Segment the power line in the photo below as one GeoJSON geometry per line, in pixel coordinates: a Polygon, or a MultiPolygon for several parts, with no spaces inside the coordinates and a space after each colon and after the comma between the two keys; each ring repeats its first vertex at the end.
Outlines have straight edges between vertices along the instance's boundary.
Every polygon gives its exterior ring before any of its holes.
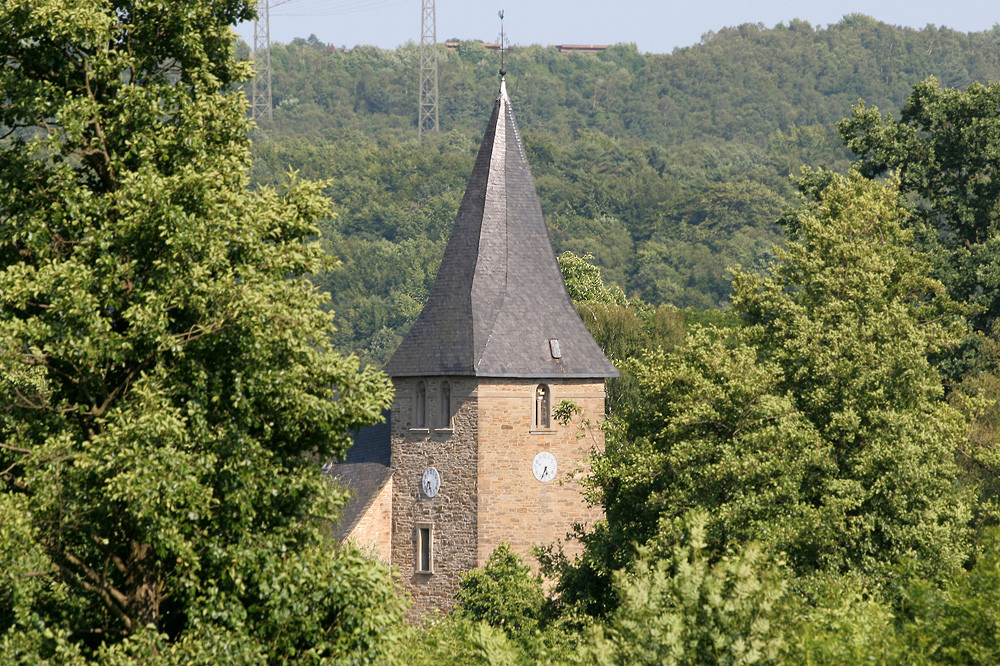
{"type": "Polygon", "coordinates": [[[411,2],[413,0],[377,0],[373,2],[369,0],[349,0],[345,2],[329,2],[325,0],[300,0],[294,6],[274,13],[283,17],[294,17],[324,15],[342,15],[359,13],[396,6],[402,4],[411,2]]]}
{"type": "MultiPolygon", "coordinates": [[[[421,21],[418,129],[420,137],[425,131],[439,131],[438,94],[438,60],[436,46],[436,13],[434,0],[422,0],[421,21]]],[[[293,0],[257,0],[257,14],[253,24],[253,52],[254,74],[252,83],[251,116],[255,121],[261,118],[273,119],[270,47],[270,11],[293,0]]],[[[299,0],[296,4],[294,13],[283,11],[279,13],[284,16],[305,16],[347,14],[381,9],[402,4],[411,0],[299,0]]]]}

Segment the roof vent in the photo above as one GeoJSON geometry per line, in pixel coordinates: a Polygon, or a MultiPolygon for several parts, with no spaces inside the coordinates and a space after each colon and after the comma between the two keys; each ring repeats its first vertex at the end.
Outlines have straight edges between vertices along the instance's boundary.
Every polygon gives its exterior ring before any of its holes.
{"type": "Polygon", "coordinates": [[[558,339],[553,338],[548,340],[550,349],[550,352],[553,359],[561,359],[562,354],[561,353],[560,343],[558,339]]]}

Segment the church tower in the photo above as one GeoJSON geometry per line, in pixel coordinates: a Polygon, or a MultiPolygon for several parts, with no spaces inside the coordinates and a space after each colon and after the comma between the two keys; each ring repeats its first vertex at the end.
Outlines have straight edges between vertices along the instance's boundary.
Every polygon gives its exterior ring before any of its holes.
{"type": "Polygon", "coordinates": [[[382,481],[370,481],[372,498],[352,519],[384,543],[379,550],[398,568],[414,600],[414,615],[450,608],[461,574],[484,563],[500,542],[510,542],[515,552],[530,558],[531,547],[563,540],[576,523],[591,524],[601,512],[585,503],[578,480],[583,474],[592,448],[603,448],[604,380],[618,373],[589,334],[568,295],[553,252],[525,152],[503,80],[433,288],[425,308],[385,369],[396,391],[386,436],[389,440],[388,465],[365,467],[382,481]],[[560,423],[552,413],[559,406],[572,407],[573,419],[560,423]],[[391,512],[391,526],[383,525],[391,512]]]}

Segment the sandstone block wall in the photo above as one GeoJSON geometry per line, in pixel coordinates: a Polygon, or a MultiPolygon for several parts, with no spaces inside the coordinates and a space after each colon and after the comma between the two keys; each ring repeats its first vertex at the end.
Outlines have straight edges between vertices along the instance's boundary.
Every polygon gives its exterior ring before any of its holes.
{"type": "Polygon", "coordinates": [[[476,383],[472,378],[446,378],[450,385],[453,417],[451,424],[440,424],[441,385],[445,378],[426,378],[426,404],[429,428],[414,429],[414,401],[418,379],[397,377],[394,381],[396,392],[392,416],[392,465],[395,469],[393,480],[392,562],[400,571],[405,587],[413,597],[411,617],[423,617],[433,609],[447,610],[451,607],[460,575],[476,566],[477,515],[476,511],[478,478],[476,449],[478,413],[475,395],[476,383]],[[432,525],[433,534],[433,573],[417,573],[417,530],[419,525],[432,525]],[[440,476],[440,490],[435,498],[427,498],[420,485],[423,474],[428,467],[436,468],[440,476]]]}
{"type": "MultiPolygon", "coordinates": [[[[585,380],[483,379],[454,377],[434,378],[395,378],[396,397],[392,410],[392,478],[391,561],[400,571],[405,587],[413,597],[411,619],[425,617],[435,608],[445,613],[452,606],[461,574],[485,563],[492,551],[504,540],[531,565],[536,564],[530,553],[534,546],[564,541],[576,523],[589,525],[601,516],[600,509],[586,505],[579,480],[589,472],[588,458],[593,449],[603,449],[604,381],[585,380]],[[551,418],[548,429],[534,426],[535,392],[541,382],[549,387],[551,409],[568,399],[582,409],[566,426],[551,418]],[[417,572],[417,529],[422,526],[433,527],[433,572],[417,572]],[[544,450],[554,455],[559,468],[555,479],[544,483],[536,479],[531,468],[535,455],[544,450]],[[415,403],[418,383],[424,381],[428,428],[415,428],[415,403]],[[435,467],[440,475],[440,490],[435,498],[427,498],[420,485],[426,468],[435,467]],[[440,422],[441,388],[444,380],[450,384],[453,416],[450,423],[440,422]]],[[[568,542],[565,549],[570,556],[580,552],[578,543],[568,542]]]]}
{"type": "Polygon", "coordinates": [[[364,551],[375,555],[379,561],[387,564],[391,563],[392,511],[393,478],[390,478],[374,501],[348,536],[348,540],[353,542],[364,551]]]}
{"type": "MultiPolygon", "coordinates": [[[[576,523],[591,524],[602,515],[600,509],[588,506],[583,498],[580,480],[589,473],[588,457],[594,448],[603,450],[604,440],[600,425],[604,417],[605,390],[603,382],[590,380],[503,380],[479,383],[479,414],[478,473],[479,479],[477,565],[482,565],[500,542],[505,541],[530,564],[536,564],[531,552],[533,546],[563,541],[576,523]],[[565,399],[574,402],[583,411],[564,426],[552,418],[548,429],[534,427],[535,392],[539,384],[548,384],[553,409],[565,399]],[[545,483],[538,481],[532,472],[532,460],[543,450],[553,454],[557,462],[557,477],[545,483]]],[[[572,555],[580,552],[578,543],[566,543],[566,552],[572,555]]]]}

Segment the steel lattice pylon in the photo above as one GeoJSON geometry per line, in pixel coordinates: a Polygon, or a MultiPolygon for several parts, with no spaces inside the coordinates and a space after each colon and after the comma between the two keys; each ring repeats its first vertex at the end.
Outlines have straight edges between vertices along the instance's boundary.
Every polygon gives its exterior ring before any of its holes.
{"type": "Polygon", "coordinates": [[[439,131],[438,94],[438,61],[436,45],[436,20],[434,0],[422,0],[422,10],[420,52],[420,78],[419,93],[418,134],[422,135],[424,131],[439,131]]]}
{"type": "Polygon", "coordinates": [[[256,120],[265,117],[273,120],[272,105],[271,70],[269,27],[269,0],[258,0],[258,6],[257,17],[254,21],[254,35],[253,52],[254,74],[252,86],[251,117],[256,120]]]}

